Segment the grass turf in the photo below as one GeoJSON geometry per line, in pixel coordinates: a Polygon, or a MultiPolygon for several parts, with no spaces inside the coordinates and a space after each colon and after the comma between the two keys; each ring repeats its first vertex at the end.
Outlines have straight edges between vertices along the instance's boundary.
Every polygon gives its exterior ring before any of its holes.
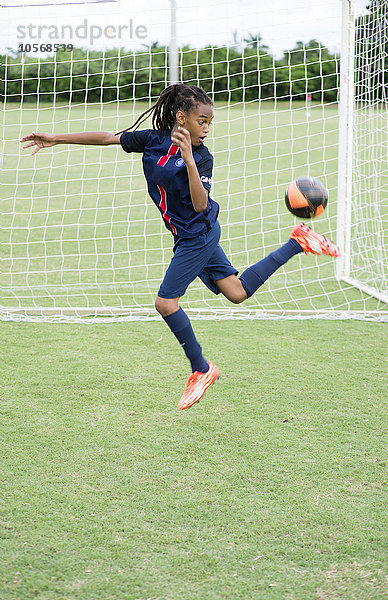
{"type": "Polygon", "coordinates": [[[1,490],[0,599],[5,600],[222,600],[227,599],[300,600],[369,600],[387,597],[384,582],[386,527],[384,512],[386,465],[383,434],[386,417],[387,382],[383,359],[386,349],[386,327],[379,323],[310,321],[196,322],[194,326],[208,356],[220,366],[221,378],[191,410],[180,412],[176,408],[189,367],[177,343],[162,322],[79,326],[0,323],[3,352],[0,380],[1,416],[1,490]]]}

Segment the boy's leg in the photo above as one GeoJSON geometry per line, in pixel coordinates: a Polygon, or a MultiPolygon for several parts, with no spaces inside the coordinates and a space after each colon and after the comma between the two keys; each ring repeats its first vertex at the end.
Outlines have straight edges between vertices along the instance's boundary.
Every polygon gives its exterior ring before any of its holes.
{"type": "Polygon", "coordinates": [[[174,246],[174,253],[159,290],[155,304],[155,308],[161,315],[183,348],[191,364],[192,371],[207,372],[209,368],[207,361],[203,357],[201,348],[195,336],[189,319],[185,312],[178,305],[179,298],[183,296],[191,282],[195,280],[202,271],[213,252],[213,248],[218,244],[220,232],[216,230],[192,239],[182,239],[174,246]]]}
{"type": "Polygon", "coordinates": [[[158,296],[155,303],[156,310],[160,313],[166,323],[179,342],[191,364],[192,372],[196,371],[204,373],[208,371],[209,365],[203,356],[201,347],[197,340],[188,317],[184,311],[179,307],[178,302],[179,298],[171,299],[165,299],[158,296]]]}
{"type": "Polygon", "coordinates": [[[246,269],[239,278],[248,298],[256,292],[271,275],[295,255],[303,251],[299,243],[295,240],[290,238],[285,244],[258,262],[246,269]]]}
{"type": "Polygon", "coordinates": [[[198,402],[208,387],[219,377],[219,371],[216,365],[206,362],[202,354],[202,350],[196,338],[189,319],[185,312],[178,305],[179,298],[169,299],[165,299],[158,296],[156,301],[155,306],[183,348],[191,364],[192,372],[188,380],[183,396],[178,404],[178,408],[182,410],[191,407],[194,403],[198,402]]]}
{"type": "Polygon", "coordinates": [[[235,274],[215,281],[219,291],[231,301],[235,303],[240,303],[254,294],[257,290],[277,269],[288,261],[293,256],[302,252],[316,254],[324,254],[336,257],[340,255],[338,248],[330,241],[323,236],[314,232],[309,228],[303,224],[299,224],[293,229],[289,240],[282,246],[257,263],[245,270],[238,279],[235,274]]]}
{"type": "Polygon", "coordinates": [[[194,239],[181,240],[175,245],[174,254],[159,290],[155,306],[183,348],[191,364],[192,372],[187,383],[185,391],[178,405],[180,409],[188,408],[202,397],[206,389],[218,378],[219,372],[217,367],[211,363],[206,361],[203,356],[201,347],[197,340],[188,317],[178,304],[179,298],[183,296],[188,286],[203,270],[218,243],[220,233],[219,227],[194,239]]]}
{"type": "Polygon", "coordinates": [[[244,271],[239,278],[235,275],[230,276],[216,281],[216,285],[222,294],[234,303],[241,303],[255,293],[272,274],[284,264],[293,256],[303,251],[300,245],[294,239],[289,239],[287,243],[244,271]]]}

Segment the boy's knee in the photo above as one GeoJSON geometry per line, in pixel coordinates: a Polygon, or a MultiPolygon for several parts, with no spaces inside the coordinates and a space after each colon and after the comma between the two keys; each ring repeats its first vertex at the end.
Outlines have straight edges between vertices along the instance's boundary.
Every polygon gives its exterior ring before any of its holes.
{"type": "Polygon", "coordinates": [[[174,299],[167,299],[157,296],[155,303],[155,308],[162,317],[166,317],[173,313],[177,311],[179,307],[178,304],[178,298],[174,299]]]}

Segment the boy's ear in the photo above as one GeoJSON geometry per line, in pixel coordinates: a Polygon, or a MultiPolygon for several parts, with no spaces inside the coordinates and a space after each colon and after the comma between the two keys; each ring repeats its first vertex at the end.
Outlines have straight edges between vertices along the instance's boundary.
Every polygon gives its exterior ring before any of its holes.
{"type": "Polygon", "coordinates": [[[182,110],[178,110],[176,114],[176,120],[180,126],[185,124],[185,114],[182,110]]]}

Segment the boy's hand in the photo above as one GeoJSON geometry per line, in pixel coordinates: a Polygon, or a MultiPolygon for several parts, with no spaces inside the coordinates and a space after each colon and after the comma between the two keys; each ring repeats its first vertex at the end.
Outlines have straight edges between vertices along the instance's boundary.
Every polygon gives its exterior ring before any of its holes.
{"type": "Polygon", "coordinates": [[[33,132],[28,135],[21,138],[20,142],[22,143],[28,141],[32,142],[23,147],[24,149],[28,148],[32,146],[36,146],[36,149],[32,153],[32,155],[36,154],[40,149],[53,146],[57,144],[55,140],[55,136],[52,134],[47,134],[41,133],[33,132]]]}
{"type": "Polygon", "coordinates": [[[188,130],[183,127],[179,126],[176,131],[172,133],[171,138],[172,141],[175,145],[180,147],[182,157],[186,164],[193,160],[192,147],[190,134],[188,130]]]}

